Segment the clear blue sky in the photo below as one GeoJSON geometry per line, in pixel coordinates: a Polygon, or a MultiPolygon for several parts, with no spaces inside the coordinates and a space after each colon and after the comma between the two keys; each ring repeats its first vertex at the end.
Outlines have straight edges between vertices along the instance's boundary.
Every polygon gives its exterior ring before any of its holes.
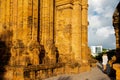
{"type": "Polygon", "coordinates": [[[115,36],[114,32],[115,34],[114,29],[112,23],[112,16],[116,7],[120,0],[88,0],[89,7],[88,10],[88,15],[89,13],[88,18],[89,23],[88,30],[88,40],[89,46],[94,45],[101,45],[105,48],[112,48],[112,49],[116,48],[115,36]]]}

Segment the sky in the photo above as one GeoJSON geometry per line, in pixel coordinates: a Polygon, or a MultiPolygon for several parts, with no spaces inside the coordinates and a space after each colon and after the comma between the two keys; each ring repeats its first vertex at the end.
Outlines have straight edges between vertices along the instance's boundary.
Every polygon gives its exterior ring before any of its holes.
{"type": "Polygon", "coordinates": [[[120,0],[88,0],[88,6],[89,4],[88,11],[88,19],[89,23],[88,30],[88,42],[89,46],[95,46],[102,45],[103,47],[104,48],[115,49],[116,47],[115,34],[114,29],[112,23],[112,16],[116,7],[120,0]]]}

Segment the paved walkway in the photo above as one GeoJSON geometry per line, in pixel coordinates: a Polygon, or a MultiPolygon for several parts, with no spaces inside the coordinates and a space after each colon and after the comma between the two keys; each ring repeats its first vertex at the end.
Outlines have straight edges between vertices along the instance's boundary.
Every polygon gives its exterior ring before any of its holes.
{"type": "MultiPolygon", "coordinates": [[[[102,72],[101,68],[102,69],[101,63],[100,65],[98,62],[97,67],[92,68],[90,71],[81,73],[80,74],[72,75],[61,75],[54,77],[46,79],[44,80],[116,80],[114,78],[112,79],[106,74],[102,72]]],[[[108,73],[109,74],[110,74],[109,70],[108,73]]]]}

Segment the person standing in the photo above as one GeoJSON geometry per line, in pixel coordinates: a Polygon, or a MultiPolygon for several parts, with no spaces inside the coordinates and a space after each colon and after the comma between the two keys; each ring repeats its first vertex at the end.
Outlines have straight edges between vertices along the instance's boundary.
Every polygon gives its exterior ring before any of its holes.
{"type": "Polygon", "coordinates": [[[103,54],[102,58],[103,70],[105,72],[107,68],[108,58],[107,54],[103,54]]]}

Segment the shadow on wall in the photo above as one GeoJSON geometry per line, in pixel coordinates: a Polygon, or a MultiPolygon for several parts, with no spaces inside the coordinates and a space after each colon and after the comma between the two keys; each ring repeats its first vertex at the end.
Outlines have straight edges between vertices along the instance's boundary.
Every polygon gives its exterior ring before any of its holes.
{"type": "Polygon", "coordinates": [[[41,65],[42,64],[45,56],[46,51],[45,50],[44,46],[42,45],[41,44],[41,49],[39,57],[39,61],[41,65]]]}
{"type": "Polygon", "coordinates": [[[56,63],[60,62],[59,59],[59,52],[57,46],[55,51],[56,55],[55,53],[56,57],[56,63]]]}
{"type": "MultiPolygon", "coordinates": [[[[42,46],[41,44],[41,50],[39,56],[39,63],[42,64],[47,64],[51,63],[49,57],[48,58],[48,53],[46,51],[43,44],[42,46]]],[[[55,57],[55,60],[56,58],[55,62],[58,63],[60,62],[59,57],[59,52],[57,47],[55,47],[55,55],[54,53],[55,57]]]]}
{"type": "Polygon", "coordinates": [[[3,80],[4,73],[6,72],[5,67],[8,63],[10,59],[10,55],[11,57],[10,52],[10,48],[7,47],[4,41],[0,41],[0,80],[3,80]]]}
{"type": "Polygon", "coordinates": [[[115,63],[120,63],[120,48],[117,48],[116,50],[115,57],[116,55],[116,59],[115,63]]]}
{"type": "Polygon", "coordinates": [[[4,80],[4,78],[3,78],[6,71],[5,68],[6,64],[7,66],[8,64],[9,63],[11,54],[10,51],[11,42],[6,40],[9,40],[10,38],[11,36],[12,38],[12,33],[11,35],[10,31],[8,31],[6,32],[1,34],[0,37],[0,80],[4,80]],[[8,39],[8,38],[9,38],[9,39],[8,39]]]}

